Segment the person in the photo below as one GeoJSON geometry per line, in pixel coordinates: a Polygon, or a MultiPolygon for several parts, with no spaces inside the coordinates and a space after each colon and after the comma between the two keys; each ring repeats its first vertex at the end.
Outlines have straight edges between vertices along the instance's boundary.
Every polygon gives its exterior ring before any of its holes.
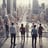
{"type": "Polygon", "coordinates": [[[33,21],[32,27],[34,27],[34,23],[33,21]]]}
{"type": "Polygon", "coordinates": [[[19,26],[17,22],[16,25],[16,34],[19,38],[19,26]]]}
{"type": "Polygon", "coordinates": [[[35,23],[33,22],[30,28],[30,29],[34,28],[35,23]]]}
{"type": "Polygon", "coordinates": [[[15,23],[11,23],[10,31],[11,37],[11,48],[12,46],[12,41],[14,37],[14,45],[15,47],[16,35],[16,30],[14,24],[15,23]]]}
{"type": "Polygon", "coordinates": [[[4,22],[5,28],[6,36],[6,40],[9,36],[9,20],[7,15],[4,16],[4,22]]]}
{"type": "Polygon", "coordinates": [[[37,36],[37,31],[36,26],[35,24],[32,30],[31,29],[32,41],[32,47],[34,47],[33,44],[34,46],[33,42],[34,44],[34,39],[35,41],[35,48],[36,48],[37,36]]]}
{"type": "Polygon", "coordinates": [[[42,33],[44,28],[43,28],[41,24],[40,25],[38,29],[39,38],[39,42],[42,41],[42,33]]]}
{"type": "Polygon", "coordinates": [[[0,16],[0,32],[2,32],[3,26],[2,18],[0,16]]]}
{"type": "Polygon", "coordinates": [[[4,16],[4,24],[6,24],[6,22],[10,22],[8,20],[8,17],[6,16],[4,16]]]}
{"type": "Polygon", "coordinates": [[[38,30],[39,35],[39,39],[42,38],[42,33],[44,28],[41,26],[41,23],[38,30]]]}
{"type": "Polygon", "coordinates": [[[10,37],[9,36],[9,26],[7,22],[6,22],[5,26],[6,32],[6,38],[10,37]]]}
{"type": "Polygon", "coordinates": [[[22,23],[20,28],[21,36],[21,42],[22,42],[23,37],[25,42],[25,28],[22,23]]]}
{"type": "Polygon", "coordinates": [[[0,17],[0,36],[3,37],[4,37],[4,31],[3,24],[3,20],[1,16],[0,17]]]}
{"type": "Polygon", "coordinates": [[[29,35],[29,27],[28,22],[25,26],[25,30],[27,35],[27,39],[29,35]]]}
{"type": "Polygon", "coordinates": [[[35,27],[34,26],[34,23],[33,21],[31,28],[35,27]]]}

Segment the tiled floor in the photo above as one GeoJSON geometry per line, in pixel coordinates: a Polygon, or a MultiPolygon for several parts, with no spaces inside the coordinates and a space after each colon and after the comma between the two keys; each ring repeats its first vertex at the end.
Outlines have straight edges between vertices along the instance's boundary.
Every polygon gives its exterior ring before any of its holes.
{"type": "MultiPolygon", "coordinates": [[[[28,38],[25,38],[25,42],[22,42],[21,44],[21,38],[16,38],[16,44],[15,48],[32,48],[32,39],[30,38],[26,39],[28,38]]],[[[39,45],[39,38],[37,38],[37,48],[42,48],[40,47],[44,48],[48,48],[48,38],[43,37],[42,40],[42,46],[39,45]]],[[[11,46],[10,42],[10,38],[8,38],[1,48],[10,48],[10,44],[11,46]]]]}

